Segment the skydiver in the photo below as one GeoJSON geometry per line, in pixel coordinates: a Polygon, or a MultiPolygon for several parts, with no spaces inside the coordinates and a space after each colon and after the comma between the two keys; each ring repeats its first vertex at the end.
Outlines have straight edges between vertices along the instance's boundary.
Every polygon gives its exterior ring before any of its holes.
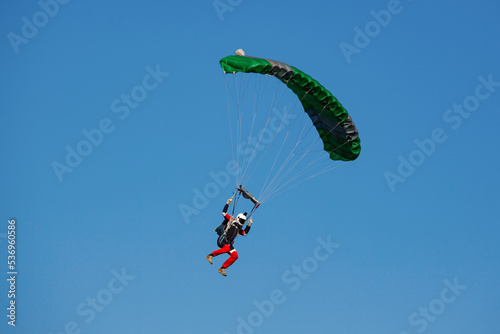
{"type": "Polygon", "coordinates": [[[217,271],[224,276],[227,276],[225,270],[235,262],[238,258],[238,254],[233,245],[235,239],[239,234],[246,236],[251,228],[252,222],[252,216],[249,220],[245,229],[242,228],[246,221],[246,215],[242,213],[237,215],[236,219],[227,213],[228,208],[232,201],[232,197],[227,200],[222,212],[224,220],[218,228],[223,228],[226,232],[220,236],[218,242],[219,249],[205,256],[211,265],[213,257],[226,253],[228,253],[230,256],[217,271]]]}

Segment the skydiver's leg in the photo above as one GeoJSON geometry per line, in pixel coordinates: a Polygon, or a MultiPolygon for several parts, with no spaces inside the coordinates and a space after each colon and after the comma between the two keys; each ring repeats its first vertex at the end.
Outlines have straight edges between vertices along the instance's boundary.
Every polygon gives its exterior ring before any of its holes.
{"type": "Polygon", "coordinates": [[[230,252],[230,246],[228,243],[221,248],[211,253],[212,256],[217,256],[221,254],[228,253],[230,252]]]}
{"type": "Polygon", "coordinates": [[[234,248],[228,253],[230,253],[230,257],[223,263],[222,268],[226,269],[227,268],[233,264],[238,258],[238,254],[236,250],[234,248]]]}
{"type": "Polygon", "coordinates": [[[218,256],[218,255],[226,253],[230,253],[231,249],[230,245],[228,244],[226,245],[225,245],[221,248],[207,255],[206,258],[210,264],[214,264],[212,260],[214,256],[218,256]]]}

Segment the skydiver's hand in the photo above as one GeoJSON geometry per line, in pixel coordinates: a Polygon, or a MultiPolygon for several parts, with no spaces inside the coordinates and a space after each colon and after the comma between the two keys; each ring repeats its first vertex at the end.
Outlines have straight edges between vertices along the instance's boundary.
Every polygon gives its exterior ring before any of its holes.
{"type": "Polygon", "coordinates": [[[251,216],[248,222],[247,226],[251,226],[253,222],[253,218],[251,216]]]}
{"type": "Polygon", "coordinates": [[[228,205],[232,203],[233,199],[232,197],[228,199],[226,204],[228,204],[228,205]]]}

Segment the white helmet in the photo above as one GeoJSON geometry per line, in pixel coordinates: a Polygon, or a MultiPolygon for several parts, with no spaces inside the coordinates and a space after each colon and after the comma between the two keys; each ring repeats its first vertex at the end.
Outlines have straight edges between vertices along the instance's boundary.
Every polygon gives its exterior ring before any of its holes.
{"type": "Polygon", "coordinates": [[[246,215],[242,213],[238,214],[236,218],[237,222],[241,223],[239,224],[244,224],[246,220],[246,215]]]}

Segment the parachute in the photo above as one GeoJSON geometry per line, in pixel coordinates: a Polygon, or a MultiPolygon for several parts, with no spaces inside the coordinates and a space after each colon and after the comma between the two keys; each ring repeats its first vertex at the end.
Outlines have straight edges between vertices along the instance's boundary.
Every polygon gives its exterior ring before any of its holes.
{"type": "Polygon", "coordinates": [[[267,74],[278,78],[294,92],[300,100],[305,111],[310,117],[324,144],[324,150],[328,152],[332,160],[352,161],[358,157],[361,149],[359,136],[355,125],[345,109],[335,97],[318,82],[308,75],[294,67],[277,61],[246,56],[235,55],[226,57],[220,60],[220,64],[225,73],[234,73],[238,72],[267,74]]]}
{"type": "MultiPolygon", "coordinates": [[[[234,161],[243,162],[236,173],[236,192],[253,203],[252,213],[263,202],[287,186],[291,187],[291,183],[305,177],[306,180],[332,169],[328,164],[319,172],[314,170],[319,164],[323,156],[328,157],[330,162],[351,162],[359,156],[361,150],[359,133],[352,119],[346,110],[333,94],[312,77],[293,66],[278,61],[248,56],[240,48],[235,55],[222,58],[219,63],[225,74],[235,77],[234,91],[229,91],[227,75],[226,82],[230,123],[235,120],[236,135],[231,134],[234,161]],[[262,125],[260,135],[253,136],[254,128],[258,128],[255,121],[257,113],[261,112],[260,102],[261,96],[270,90],[267,83],[263,88],[258,85],[253,89],[257,92],[249,102],[247,90],[253,87],[248,76],[277,78],[284,85],[283,93],[272,96],[267,120],[262,125]],[[291,107],[285,108],[283,112],[275,111],[284,91],[289,91],[294,104],[298,100],[303,108],[302,113],[316,131],[316,136],[311,139],[313,143],[305,148],[301,146],[304,136],[310,133],[305,123],[301,131],[283,130],[288,120],[291,107]],[[258,150],[264,155],[268,151],[270,169],[259,196],[255,197],[243,188],[258,166],[262,164],[263,157],[255,158],[258,150]],[[271,138],[264,143],[272,143],[281,133],[283,138],[276,149],[272,150],[263,144],[266,135],[271,138]],[[324,153],[317,158],[309,157],[315,145],[321,141],[324,153]],[[295,135],[299,136],[296,143],[291,143],[289,155],[283,154],[286,141],[295,135]],[[230,104],[230,96],[235,101],[236,117],[232,116],[230,104]],[[271,110],[280,116],[281,123],[278,127],[279,120],[273,123],[271,110]],[[243,134],[245,129],[243,125],[245,117],[249,118],[247,129],[248,134],[243,134]],[[241,142],[246,143],[249,148],[242,149],[241,142]],[[255,109],[253,115],[246,111],[251,108],[255,109]],[[236,81],[236,76],[241,76],[241,82],[236,81]],[[253,171],[249,171],[251,164],[255,165],[253,171]],[[299,167],[299,163],[305,162],[305,166],[299,167]],[[277,160],[282,155],[281,165],[277,160]],[[296,161],[292,162],[292,157],[296,157],[296,161]]],[[[277,91],[283,88],[277,87],[277,91]]]]}

